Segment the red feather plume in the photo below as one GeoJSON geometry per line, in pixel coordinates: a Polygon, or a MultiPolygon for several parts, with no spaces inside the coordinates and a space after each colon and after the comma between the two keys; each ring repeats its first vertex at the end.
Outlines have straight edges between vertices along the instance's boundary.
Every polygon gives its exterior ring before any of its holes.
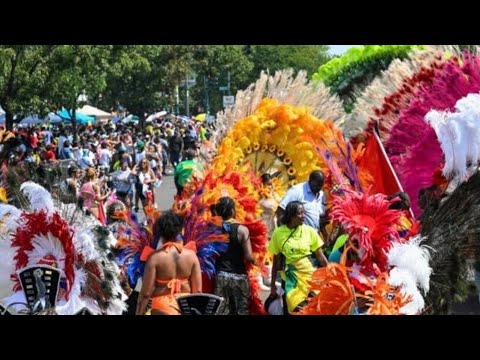
{"type": "Polygon", "coordinates": [[[381,194],[369,195],[351,191],[346,191],[343,197],[336,196],[333,201],[333,207],[331,211],[331,218],[335,221],[339,222],[344,228],[350,239],[358,239],[360,246],[365,250],[365,254],[361,262],[362,265],[369,267],[375,263],[381,271],[385,271],[387,264],[387,259],[386,254],[392,241],[400,241],[396,226],[400,224],[401,212],[397,210],[392,210],[388,208],[395,200],[388,201],[385,195],[381,194]]]}

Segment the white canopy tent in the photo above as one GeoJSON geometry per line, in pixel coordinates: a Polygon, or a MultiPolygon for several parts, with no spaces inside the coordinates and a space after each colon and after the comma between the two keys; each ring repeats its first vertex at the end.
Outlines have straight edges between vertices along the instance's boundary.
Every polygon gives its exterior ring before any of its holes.
{"type": "Polygon", "coordinates": [[[131,114],[129,115],[123,119],[121,121],[122,124],[133,123],[135,124],[139,122],[139,117],[131,114]]]}
{"type": "Polygon", "coordinates": [[[150,122],[163,116],[167,115],[167,112],[165,111],[161,111],[147,117],[145,121],[148,122],[150,122]]]}
{"type": "Polygon", "coordinates": [[[89,105],[86,105],[81,108],[76,110],[76,111],[89,116],[94,116],[97,120],[108,119],[113,118],[113,115],[109,113],[89,105]]]}

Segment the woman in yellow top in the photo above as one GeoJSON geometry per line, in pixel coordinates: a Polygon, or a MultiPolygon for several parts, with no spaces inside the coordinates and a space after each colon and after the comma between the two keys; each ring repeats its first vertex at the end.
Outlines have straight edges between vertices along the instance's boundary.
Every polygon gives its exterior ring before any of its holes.
{"type": "Polygon", "coordinates": [[[295,313],[308,303],[308,297],[315,294],[310,294],[310,287],[309,283],[316,268],[310,255],[313,253],[321,265],[325,266],[328,262],[321,249],[323,242],[316,230],[309,226],[303,224],[305,216],[303,204],[298,201],[292,201],[286,207],[282,221],[283,225],[274,230],[268,249],[274,256],[271,283],[271,289],[270,296],[274,299],[277,295],[277,291],[275,281],[278,264],[282,253],[285,257],[285,268],[282,276],[286,297],[286,301],[289,313],[295,313]]]}

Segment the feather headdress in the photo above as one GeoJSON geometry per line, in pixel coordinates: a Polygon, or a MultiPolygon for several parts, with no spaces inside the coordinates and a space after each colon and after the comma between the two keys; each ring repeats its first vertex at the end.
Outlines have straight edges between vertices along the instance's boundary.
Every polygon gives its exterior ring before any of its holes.
{"type": "Polygon", "coordinates": [[[400,287],[402,295],[412,298],[410,302],[400,309],[402,313],[409,315],[417,314],[424,309],[425,303],[423,296],[428,293],[430,285],[430,278],[432,270],[429,264],[431,256],[429,248],[421,244],[425,239],[420,236],[415,236],[405,243],[394,243],[388,254],[388,264],[394,267],[389,274],[389,284],[396,287],[400,287]]]}
{"type": "Polygon", "coordinates": [[[330,215],[333,220],[339,222],[344,228],[350,239],[358,239],[359,245],[366,252],[360,262],[365,267],[370,268],[375,264],[381,272],[387,270],[387,259],[386,254],[394,241],[399,241],[399,236],[396,227],[400,223],[401,211],[388,209],[395,200],[387,200],[385,195],[381,194],[369,195],[351,191],[346,191],[343,197],[335,196],[332,209],[330,215]]]}

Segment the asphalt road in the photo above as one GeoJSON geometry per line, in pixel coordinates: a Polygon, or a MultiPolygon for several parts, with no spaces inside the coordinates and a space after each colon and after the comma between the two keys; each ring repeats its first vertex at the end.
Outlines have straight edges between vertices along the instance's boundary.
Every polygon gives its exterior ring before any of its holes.
{"type": "Polygon", "coordinates": [[[173,203],[174,197],[176,193],[176,187],[175,189],[174,179],[172,175],[165,175],[162,180],[163,181],[160,187],[155,189],[155,199],[159,210],[166,210],[170,209],[173,203]]]}

